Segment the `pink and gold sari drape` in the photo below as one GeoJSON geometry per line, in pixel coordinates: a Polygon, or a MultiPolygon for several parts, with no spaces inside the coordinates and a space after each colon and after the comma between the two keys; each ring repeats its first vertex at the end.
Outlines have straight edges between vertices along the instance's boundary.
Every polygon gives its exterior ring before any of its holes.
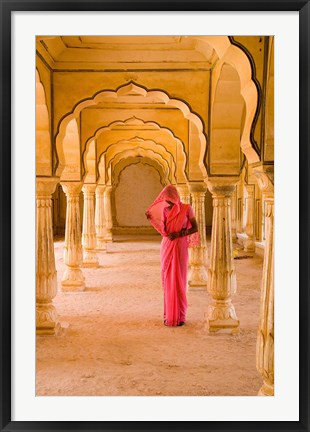
{"type": "Polygon", "coordinates": [[[164,292],[164,319],[167,326],[176,326],[186,321],[187,303],[186,292],[187,288],[188,246],[199,244],[199,238],[198,233],[189,236],[179,237],[173,240],[169,239],[168,235],[174,232],[178,232],[185,228],[190,229],[191,225],[189,217],[191,208],[189,204],[182,204],[175,186],[168,185],[161,193],[151,206],[147,210],[148,217],[151,223],[163,237],[160,250],[162,283],[164,292]],[[170,201],[174,203],[170,211],[164,209],[169,205],[166,201],[170,201]]]}

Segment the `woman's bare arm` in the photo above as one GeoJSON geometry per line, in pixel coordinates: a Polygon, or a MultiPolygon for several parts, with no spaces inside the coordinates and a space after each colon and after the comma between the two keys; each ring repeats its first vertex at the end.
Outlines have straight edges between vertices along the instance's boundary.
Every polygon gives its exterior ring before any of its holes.
{"type": "Polygon", "coordinates": [[[190,235],[195,233],[198,232],[198,226],[195,216],[194,218],[190,218],[191,226],[191,228],[185,231],[188,233],[184,235],[190,235]]]}
{"type": "Polygon", "coordinates": [[[174,240],[175,238],[182,237],[193,234],[197,232],[198,232],[198,225],[196,219],[197,218],[190,218],[191,226],[191,228],[189,229],[182,229],[181,231],[177,232],[170,233],[168,236],[170,240],[174,240]]]}

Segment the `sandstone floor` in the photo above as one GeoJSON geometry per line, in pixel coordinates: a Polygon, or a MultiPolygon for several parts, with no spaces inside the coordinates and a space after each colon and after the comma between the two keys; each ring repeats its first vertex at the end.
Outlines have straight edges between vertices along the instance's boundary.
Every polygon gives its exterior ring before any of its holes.
{"type": "Polygon", "coordinates": [[[36,395],[133,396],[191,396],[256,395],[262,383],[260,375],[256,370],[255,363],[256,335],[258,326],[260,289],[262,273],[262,258],[258,256],[249,259],[235,260],[238,287],[238,291],[233,300],[241,324],[239,334],[234,335],[226,334],[208,335],[205,325],[205,314],[210,299],[205,290],[188,291],[188,318],[185,326],[173,328],[164,326],[162,319],[162,294],[159,257],[160,240],[157,236],[149,237],[116,237],[116,242],[108,244],[107,252],[98,252],[100,267],[96,269],[83,269],[87,287],[82,293],[62,293],[60,282],[64,271],[63,252],[63,239],[55,240],[55,250],[59,292],[54,300],[62,327],[57,336],[38,336],[36,346],[36,395]]]}

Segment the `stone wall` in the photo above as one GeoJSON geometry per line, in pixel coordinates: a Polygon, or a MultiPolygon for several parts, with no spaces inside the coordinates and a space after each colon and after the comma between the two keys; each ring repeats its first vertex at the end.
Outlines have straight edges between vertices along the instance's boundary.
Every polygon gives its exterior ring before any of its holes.
{"type": "Polygon", "coordinates": [[[147,208],[159,194],[163,187],[160,181],[160,177],[158,171],[149,165],[139,163],[127,166],[120,174],[119,182],[112,196],[113,227],[118,228],[123,232],[125,227],[131,232],[134,227],[144,228],[145,231],[155,232],[144,215],[147,208]]]}

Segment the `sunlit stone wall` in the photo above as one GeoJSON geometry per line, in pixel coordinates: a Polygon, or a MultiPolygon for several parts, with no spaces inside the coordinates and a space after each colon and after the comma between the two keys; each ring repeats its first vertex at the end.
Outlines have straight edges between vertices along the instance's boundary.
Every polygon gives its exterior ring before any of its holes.
{"type": "Polygon", "coordinates": [[[115,208],[114,207],[116,227],[150,227],[152,232],[151,226],[145,216],[145,212],[147,208],[157,196],[163,188],[158,171],[149,165],[140,163],[127,166],[120,174],[119,182],[115,190],[114,196],[115,208]]]}

